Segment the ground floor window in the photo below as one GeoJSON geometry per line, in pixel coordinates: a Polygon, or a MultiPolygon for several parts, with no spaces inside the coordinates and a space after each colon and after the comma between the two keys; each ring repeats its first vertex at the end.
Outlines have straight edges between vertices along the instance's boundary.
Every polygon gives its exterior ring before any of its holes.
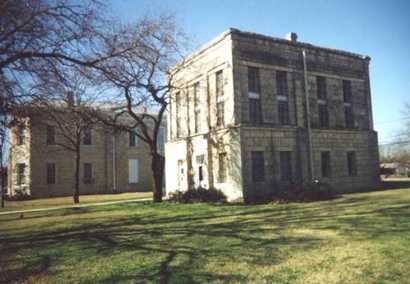
{"type": "Polygon", "coordinates": [[[262,151],[253,151],[251,152],[252,166],[252,180],[255,182],[260,182],[265,180],[264,158],[264,152],[262,151]]]}
{"type": "Polygon", "coordinates": [[[353,151],[351,151],[347,153],[347,165],[348,175],[351,176],[357,176],[357,168],[356,153],[353,151]]]}
{"type": "Polygon", "coordinates": [[[92,182],[93,175],[92,174],[92,164],[90,163],[84,163],[83,166],[83,182],[87,184],[92,182]]]}
{"type": "Polygon", "coordinates": [[[128,162],[128,177],[129,181],[127,181],[131,184],[132,183],[136,183],[138,182],[139,170],[139,166],[138,159],[129,159],[128,162]]]}
{"type": "Polygon", "coordinates": [[[280,154],[280,162],[281,180],[284,181],[291,181],[292,179],[292,152],[290,151],[281,151],[280,154]]]}
{"type": "Polygon", "coordinates": [[[330,177],[331,175],[331,163],[330,152],[328,151],[323,151],[325,152],[321,152],[321,169],[322,177],[330,177]]]}
{"type": "Polygon", "coordinates": [[[56,175],[55,164],[53,163],[47,163],[47,184],[55,184],[56,182],[56,175]]]}
{"type": "Polygon", "coordinates": [[[25,183],[25,171],[26,165],[23,163],[19,163],[15,166],[17,166],[17,185],[21,185],[25,183]]]}

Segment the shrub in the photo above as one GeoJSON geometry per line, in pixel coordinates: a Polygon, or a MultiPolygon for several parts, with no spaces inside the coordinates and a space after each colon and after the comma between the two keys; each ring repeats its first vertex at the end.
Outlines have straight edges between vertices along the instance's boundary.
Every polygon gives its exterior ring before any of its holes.
{"type": "Polygon", "coordinates": [[[190,189],[186,191],[178,191],[171,193],[169,197],[169,201],[173,202],[184,203],[207,202],[226,202],[226,197],[222,191],[211,188],[207,189],[200,187],[196,189],[190,189]]]}
{"type": "Polygon", "coordinates": [[[295,183],[290,186],[285,190],[277,192],[273,195],[273,201],[282,203],[295,202],[308,202],[329,200],[335,198],[337,195],[330,185],[322,182],[318,180],[314,180],[316,181],[305,183],[295,183]]]}
{"type": "Polygon", "coordinates": [[[33,198],[32,196],[28,194],[27,189],[24,187],[20,188],[15,190],[15,194],[12,196],[7,195],[6,198],[6,200],[13,201],[19,201],[28,200],[32,200],[33,198]]]}

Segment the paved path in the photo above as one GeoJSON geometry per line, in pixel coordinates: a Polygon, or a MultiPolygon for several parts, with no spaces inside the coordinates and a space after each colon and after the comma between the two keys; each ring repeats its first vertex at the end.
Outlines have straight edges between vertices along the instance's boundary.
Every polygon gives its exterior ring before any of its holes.
{"type": "Polygon", "coordinates": [[[0,212],[0,216],[3,215],[7,215],[25,213],[41,212],[45,211],[49,211],[65,209],[70,209],[79,208],[90,207],[108,205],[125,203],[129,203],[139,201],[152,201],[152,198],[142,198],[140,199],[133,199],[127,200],[113,201],[94,203],[83,204],[73,205],[60,206],[56,207],[42,208],[34,209],[20,210],[10,211],[0,212]]]}

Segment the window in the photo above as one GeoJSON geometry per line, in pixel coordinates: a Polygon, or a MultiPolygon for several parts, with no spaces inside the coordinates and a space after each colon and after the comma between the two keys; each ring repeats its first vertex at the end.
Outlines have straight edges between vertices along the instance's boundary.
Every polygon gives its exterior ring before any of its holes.
{"type": "Polygon", "coordinates": [[[251,152],[252,166],[252,180],[255,182],[260,182],[265,180],[264,158],[264,152],[262,151],[253,151],[251,152]]]}
{"type": "Polygon", "coordinates": [[[164,149],[165,141],[165,131],[164,127],[160,127],[157,134],[157,148],[161,151],[165,150],[164,149]]]}
{"type": "Polygon", "coordinates": [[[330,152],[328,151],[324,151],[326,152],[321,152],[321,169],[322,177],[330,177],[331,175],[331,165],[330,152]]]}
{"type": "Polygon", "coordinates": [[[352,103],[352,93],[351,82],[347,80],[343,80],[343,99],[345,103],[352,103]]]}
{"type": "Polygon", "coordinates": [[[53,163],[47,163],[47,184],[55,184],[56,182],[56,173],[55,164],[53,163]]]}
{"type": "Polygon", "coordinates": [[[327,104],[326,102],[322,103],[319,101],[318,107],[319,121],[319,127],[322,128],[328,128],[329,126],[329,118],[327,104]]]}
{"type": "Polygon", "coordinates": [[[135,132],[135,130],[131,130],[130,132],[129,130],[129,147],[135,147],[137,144],[137,136],[135,132]]]}
{"type": "Polygon", "coordinates": [[[345,127],[348,128],[354,128],[353,103],[352,105],[352,93],[351,82],[347,80],[343,80],[343,93],[344,107],[345,123],[345,127]]]}
{"type": "Polygon", "coordinates": [[[83,167],[83,179],[84,183],[92,183],[92,177],[93,179],[92,170],[92,164],[90,163],[84,163],[83,167]]]}
{"type": "Polygon", "coordinates": [[[287,73],[283,71],[277,71],[276,74],[276,82],[277,96],[281,96],[286,97],[288,96],[287,75],[287,73]]]}
{"type": "Polygon", "coordinates": [[[218,71],[216,74],[216,90],[217,110],[217,126],[223,126],[224,124],[224,113],[223,88],[223,73],[222,71],[218,71]]]}
{"type": "Polygon", "coordinates": [[[279,124],[282,125],[288,125],[290,124],[289,113],[288,101],[287,100],[283,101],[282,100],[278,100],[278,112],[279,124]]]}
{"type": "Polygon", "coordinates": [[[17,145],[23,145],[25,140],[24,131],[24,127],[22,126],[18,126],[17,129],[17,145]]]}
{"type": "Polygon", "coordinates": [[[250,122],[255,125],[260,124],[262,123],[262,119],[261,108],[260,99],[258,98],[249,98],[249,108],[250,122]]]}
{"type": "Polygon", "coordinates": [[[326,78],[324,77],[318,76],[316,77],[317,91],[317,98],[320,100],[326,100],[327,98],[326,82],[326,78]]]}
{"type": "Polygon", "coordinates": [[[283,181],[291,181],[292,179],[292,155],[291,151],[281,151],[280,154],[280,160],[281,180],[283,181]]]}
{"type": "Polygon", "coordinates": [[[259,94],[260,92],[259,70],[258,68],[252,67],[248,67],[248,92],[250,93],[254,93],[259,94]]]}
{"type": "Polygon", "coordinates": [[[201,181],[199,182],[203,181],[203,167],[201,164],[198,168],[199,181],[201,181]]]}
{"type": "Polygon", "coordinates": [[[139,171],[139,163],[138,159],[129,159],[128,162],[128,177],[129,181],[127,181],[131,184],[132,183],[138,183],[139,171]]]}
{"type": "Polygon", "coordinates": [[[223,91],[223,71],[221,70],[216,73],[216,93],[217,99],[219,96],[219,98],[223,96],[224,92],[223,91]]]}
{"type": "Polygon", "coordinates": [[[217,105],[217,126],[223,126],[224,124],[224,102],[218,102],[217,105]]]}
{"type": "Polygon", "coordinates": [[[92,143],[92,132],[90,128],[86,128],[85,130],[84,128],[84,132],[83,143],[85,145],[91,145],[92,143]]]}
{"type": "Polygon", "coordinates": [[[18,163],[17,166],[17,185],[21,185],[25,183],[25,171],[26,165],[23,163],[18,163]]]}
{"type": "Polygon", "coordinates": [[[55,143],[55,127],[50,125],[48,125],[47,128],[47,144],[50,145],[54,145],[55,143]]]}
{"type": "Polygon", "coordinates": [[[200,100],[200,96],[199,89],[200,91],[200,86],[199,82],[197,83],[195,83],[193,87],[194,97],[194,123],[195,123],[194,127],[195,133],[198,133],[200,131],[201,127],[201,113],[200,100]]]}
{"type": "Polygon", "coordinates": [[[226,182],[227,171],[226,166],[227,166],[226,159],[226,153],[220,153],[219,156],[219,174],[218,172],[219,178],[219,182],[221,183],[226,182]]]}
{"type": "Polygon", "coordinates": [[[352,151],[347,153],[347,161],[348,175],[351,176],[357,176],[357,172],[356,157],[356,153],[352,151]]]}
{"type": "Polygon", "coordinates": [[[181,118],[182,114],[180,113],[181,111],[181,94],[182,93],[178,92],[175,94],[176,106],[176,119],[177,117],[176,124],[176,134],[177,138],[180,138],[182,134],[181,129],[181,118]]]}

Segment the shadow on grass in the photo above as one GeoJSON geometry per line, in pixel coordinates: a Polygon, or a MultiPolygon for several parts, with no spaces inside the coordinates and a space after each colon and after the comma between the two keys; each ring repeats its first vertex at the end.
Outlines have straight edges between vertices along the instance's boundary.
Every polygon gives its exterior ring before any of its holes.
{"type": "MultiPolygon", "coordinates": [[[[296,252],[308,252],[322,245],[325,239],[315,234],[315,230],[335,230],[339,233],[352,238],[363,239],[378,238],[390,234],[410,234],[410,206],[407,200],[397,199],[386,207],[385,200],[375,200],[367,195],[311,204],[261,205],[246,206],[238,205],[211,205],[197,204],[185,205],[144,203],[119,205],[93,209],[93,213],[103,212],[109,215],[88,217],[84,223],[67,228],[50,228],[0,237],[0,264],[3,268],[0,278],[0,282],[21,282],[32,276],[46,272],[50,263],[43,265],[46,259],[53,259],[53,266],[70,259],[73,264],[78,260],[97,257],[108,260],[111,269],[109,273],[101,268],[99,275],[80,274],[82,283],[132,281],[138,283],[152,282],[163,283],[185,283],[219,281],[224,282],[239,282],[250,281],[234,265],[243,258],[249,266],[271,266],[284,262],[296,252]],[[110,218],[110,210],[130,210],[130,216],[110,218]],[[313,233],[306,235],[290,235],[288,229],[308,228],[313,233]],[[15,256],[16,252],[34,255],[29,262],[15,256]],[[19,265],[10,265],[9,261],[14,257],[23,263],[19,265]],[[130,254],[133,261],[115,256],[130,254]],[[217,268],[205,270],[205,266],[213,263],[217,268]],[[227,270],[219,269],[219,266],[228,266],[227,270]]],[[[79,213],[67,211],[56,213],[56,217],[79,213]]],[[[91,261],[88,265],[94,265],[91,261]]]]}

